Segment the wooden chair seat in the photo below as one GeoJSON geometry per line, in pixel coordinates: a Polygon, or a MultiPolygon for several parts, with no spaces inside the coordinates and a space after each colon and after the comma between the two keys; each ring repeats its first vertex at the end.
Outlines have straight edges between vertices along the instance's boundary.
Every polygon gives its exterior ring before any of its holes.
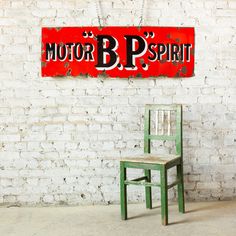
{"type": "Polygon", "coordinates": [[[173,161],[179,158],[181,158],[181,155],[167,154],[143,154],[143,155],[132,157],[122,158],[121,161],[130,162],[144,163],[153,164],[166,164],[171,161],[173,161]]]}

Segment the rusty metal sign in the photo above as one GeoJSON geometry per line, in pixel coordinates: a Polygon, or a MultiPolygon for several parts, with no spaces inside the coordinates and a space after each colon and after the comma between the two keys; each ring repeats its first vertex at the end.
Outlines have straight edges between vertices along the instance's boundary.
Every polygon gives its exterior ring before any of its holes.
{"type": "Polygon", "coordinates": [[[93,77],[104,75],[108,77],[118,77],[122,78],[135,77],[139,77],[143,78],[160,76],[175,77],[190,77],[194,75],[194,28],[188,27],[87,27],[64,27],[60,28],[42,28],[42,77],[51,76],[76,76],[85,75],[93,77]]]}

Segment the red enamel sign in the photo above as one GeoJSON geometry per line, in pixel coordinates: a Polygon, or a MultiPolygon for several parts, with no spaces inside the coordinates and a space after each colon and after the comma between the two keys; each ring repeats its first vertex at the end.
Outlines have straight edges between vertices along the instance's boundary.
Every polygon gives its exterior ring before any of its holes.
{"type": "Polygon", "coordinates": [[[123,78],[132,77],[140,77],[144,78],[149,77],[165,76],[172,77],[189,77],[194,75],[194,28],[186,27],[108,27],[101,28],[97,27],[63,27],[61,28],[42,28],[42,76],[72,76],[87,75],[92,77],[96,77],[100,75],[105,75],[109,77],[119,77],[123,78]]]}

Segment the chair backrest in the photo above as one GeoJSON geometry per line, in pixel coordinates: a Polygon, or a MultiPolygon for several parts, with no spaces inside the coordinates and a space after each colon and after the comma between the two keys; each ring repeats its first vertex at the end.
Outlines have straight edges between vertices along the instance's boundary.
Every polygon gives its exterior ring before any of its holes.
{"type": "Polygon", "coordinates": [[[169,105],[163,105],[149,104],[145,106],[145,110],[144,139],[144,153],[151,153],[151,148],[150,141],[153,140],[171,141],[175,141],[175,145],[176,153],[182,157],[182,105],[177,104],[169,105]]]}

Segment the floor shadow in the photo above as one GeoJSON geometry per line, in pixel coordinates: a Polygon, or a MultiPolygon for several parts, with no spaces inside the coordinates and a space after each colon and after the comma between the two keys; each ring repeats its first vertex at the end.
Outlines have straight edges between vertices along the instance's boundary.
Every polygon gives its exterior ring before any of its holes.
{"type": "MultiPolygon", "coordinates": [[[[158,215],[157,214],[155,211],[153,214],[149,212],[148,214],[141,214],[129,217],[128,218],[127,220],[132,220],[144,217],[148,217],[149,215],[149,217],[154,215],[158,215]]],[[[191,221],[192,220],[186,219],[177,221],[171,222],[169,222],[168,225],[174,225],[187,223],[191,221]]]]}
{"type": "Polygon", "coordinates": [[[136,219],[144,217],[149,217],[157,214],[157,213],[153,211],[154,212],[150,211],[148,213],[144,213],[136,215],[129,217],[128,216],[128,220],[136,219]]]}
{"type": "Polygon", "coordinates": [[[187,223],[191,221],[188,219],[184,219],[186,220],[182,220],[173,222],[169,222],[168,225],[173,225],[187,223]]]}
{"type": "MultiPolygon", "coordinates": [[[[191,213],[201,211],[215,210],[221,208],[227,208],[227,202],[225,201],[223,202],[219,201],[217,202],[210,202],[210,205],[206,206],[207,205],[200,207],[199,207],[195,209],[186,210],[185,214],[186,213],[191,213]]],[[[229,203],[230,205],[230,202],[229,203]]]]}
{"type": "MultiPolygon", "coordinates": [[[[185,211],[185,214],[197,212],[206,211],[216,211],[219,209],[226,208],[224,209],[232,207],[232,201],[229,201],[227,205],[227,201],[219,201],[217,202],[210,202],[209,205],[205,205],[208,203],[204,202],[202,204],[204,205],[200,206],[199,207],[199,203],[196,202],[196,208],[194,208],[195,206],[194,202],[190,202],[192,203],[188,206],[188,203],[186,207],[187,208],[189,207],[190,209],[185,211]]],[[[209,218],[209,216],[207,215],[200,216],[196,215],[192,215],[194,216],[190,218],[172,222],[171,222],[167,225],[174,225],[188,223],[192,221],[203,221],[209,218]]],[[[144,217],[148,217],[156,215],[161,213],[158,211],[154,211],[147,209],[146,208],[147,211],[143,213],[129,217],[128,216],[128,220],[136,219],[144,217]]],[[[152,209],[159,209],[162,207],[159,205],[155,206],[154,205],[152,209]]],[[[176,205],[176,203],[170,203],[169,206],[176,205]]],[[[178,210],[178,205],[177,208],[178,210]]]]}

